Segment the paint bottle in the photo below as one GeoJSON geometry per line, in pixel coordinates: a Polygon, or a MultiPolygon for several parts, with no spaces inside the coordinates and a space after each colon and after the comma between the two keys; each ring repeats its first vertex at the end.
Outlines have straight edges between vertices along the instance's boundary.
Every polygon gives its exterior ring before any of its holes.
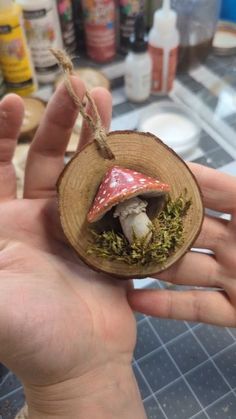
{"type": "Polygon", "coordinates": [[[152,69],[152,62],[151,57],[148,51],[148,44],[147,39],[145,35],[145,25],[144,18],[142,14],[141,14],[136,17],[134,29],[134,34],[130,40],[130,50],[126,57],[125,62],[125,92],[128,99],[135,102],[142,102],[148,99],[151,91],[152,69]]]}
{"type": "Polygon", "coordinates": [[[82,0],[72,0],[73,15],[74,27],[75,27],[76,43],[77,51],[80,52],[84,52],[85,50],[85,37],[84,22],[83,15],[82,0]]]}
{"type": "Polygon", "coordinates": [[[30,52],[27,45],[24,29],[22,22],[22,12],[20,6],[14,3],[10,0],[0,0],[0,64],[6,86],[6,90],[9,92],[13,92],[23,96],[28,95],[35,91],[37,88],[30,52]]]}
{"type": "Polygon", "coordinates": [[[115,56],[116,50],[116,44],[115,21],[116,18],[115,13],[115,1],[111,0],[83,0],[83,7],[85,23],[85,28],[86,48],[88,56],[95,61],[102,62],[110,61],[115,56]]]}
{"type": "Polygon", "coordinates": [[[134,32],[135,19],[138,14],[144,12],[145,4],[145,0],[119,0],[120,12],[120,37],[119,48],[122,53],[127,53],[129,49],[129,41],[131,36],[134,32]]]}
{"type": "Polygon", "coordinates": [[[41,83],[49,83],[54,81],[59,69],[55,58],[50,51],[50,48],[63,48],[63,44],[59,18],[57,8],[56,0],[16,0],[22,6],[26,32],[26,34],[30,47],[33,60],[38,81],[41,83]]]}
{"type": "Polygon", "coordinates": [[[76,44],[75,31],[73,19],[72,3],[71,0],[57,0],[58,11],[59,15],[62,35],[63,40],[64,48],[68,54],[74,54],[76,50],[76,44]]]}
{"type": "Polygon", "coordinates": [[[179,38],[179,33],[177,29],[177,14],[170,7],[170,0],[163,0],[163,7],[155,12],[153,26],[149,34],[149,49],[152,59],[152,93],[163,94],[167,94],[172,88],[176,72],[178,56],[179,38]]]}

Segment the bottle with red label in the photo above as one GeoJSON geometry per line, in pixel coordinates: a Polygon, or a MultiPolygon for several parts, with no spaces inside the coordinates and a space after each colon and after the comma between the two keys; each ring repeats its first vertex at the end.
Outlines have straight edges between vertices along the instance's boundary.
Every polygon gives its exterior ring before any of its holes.
{"type": "Polygon", "coordinates": [[[177,29],[177,14],[170,7],[170,0],[163,0],[163,7],[155,12],[153,26],[149,34],[149,53],[151,54],[152,62],[152,93],[161,94],[167,94],[172,88],[176,73],[178,55],[179,39],[179,33],[177,29]]]}
{"type": "Polygon", "coordinates": [[[116,50],[116,39],[115,26],[116,14],[115,1],[109,0],[83,0],[83,7],[85,23],[85,29],[86,47],[88,56],[95,61],[102,62],[110,61],[115,56],[116,50]]]}

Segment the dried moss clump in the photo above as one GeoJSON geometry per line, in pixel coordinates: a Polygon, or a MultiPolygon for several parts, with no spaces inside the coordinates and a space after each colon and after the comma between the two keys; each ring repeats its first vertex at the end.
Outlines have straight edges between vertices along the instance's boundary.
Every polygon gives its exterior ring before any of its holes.
{"type": "Polygon", "coordinates": [[[134,236],[134,240],[132,244],[129,243],[124,235],[117,233],[113,230],[105,231],[99,234],[92,229],[93,241],[89,246],[88,253],[104,258],[112,260],[116,259],[125,262],[130,265],[146,265],[152,263],[164,265],[169,256],[174,253],[177,248],[183,243],[184,233],[184,225],[183,220],[187,213],[191,205],[191,200],[186,199],[186,192],[173,201],[169,198],[166,203],[164,208],[152,222],[150,229],[152,232],[152,237],[148,244],[146,238],[138,239],[134,236]]]}

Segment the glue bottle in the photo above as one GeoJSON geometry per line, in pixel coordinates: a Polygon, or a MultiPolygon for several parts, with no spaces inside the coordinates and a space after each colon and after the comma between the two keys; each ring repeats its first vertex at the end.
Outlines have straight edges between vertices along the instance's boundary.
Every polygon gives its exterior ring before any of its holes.
{"type": "Polygon", "coordinates": [[[163,94],[167,94],[172,89],[176,71],[178,55],[179,39],[179,33],[177,29],[177,13],[170,8],[170,0],[163,0],[163,7],[154,13],[154,22],[149,34],[149,49],[152,59],[152,93],[163,94]]]}
{"type": "Polygon", "coordinates": [[[150,54],[147,50],[148,48],[148,44],[147,39],[145,35],[145,23],[143,15],[139,13],[135,20],[134,31],[134,35],[130,39],[130,50],[125,60],[125,92],[128,99],[135,102],[140,102],[145,101],[149,97],[151,90],[152,63],[150,54]]]}
{"type": "Polygon", "coordinates": [[[7,91],[16,93],[23,96],[25,95],[29,95],[37,89],[37,84],[35,80],[34,71],[29,50],[27,44],[24,30],[21,7],[10,0],[0,0],[0,64],[6,86],[7,91]]]}

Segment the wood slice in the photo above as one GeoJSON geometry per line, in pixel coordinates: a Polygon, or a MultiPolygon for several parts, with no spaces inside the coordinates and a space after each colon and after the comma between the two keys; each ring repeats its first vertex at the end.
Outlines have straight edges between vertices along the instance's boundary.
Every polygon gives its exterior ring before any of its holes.
{"type": "Polygon", "coordinates": [[[31,141],[38,127],[45,110],[45,104],[39,99],[38,99],[31,97],[26,97],[24,98],[23,98],[25,110],[23,122],[20,133],[19,141],[23,142],[27,142],[31,141]]]}
{"type": "Polygon", "coordinates": [[[73,131],[71,134],[69,142],[67,146],[66,152],[66,156],[73,156],[75,153],[77,149],[79,141],[79,134],[77,132],[73,131]]]}
{"type": "Polygon", "coordinates": [[[28,412],[28,408],[27,404],[25,404],[15,417],[15,419],[29,419],[28,412]]]}
{"type": "Polygon", "coordinates": [[[141,133],[130,131],[117,131],[108,134],[107,140],[110,147],[115,156],[115,160],[106,160],[101,157],[94,142],[85,146],[81,152],[74,156],[64,169],[58,181],[59,208],[61,223],[66,237],[81,259],[94,270],[103,272],[119,278],[142,278],[151,276],[171,266],[183,256],[191,247],[200,232],[204,213],[201,195],[197,182],[190,170],[183,160],[155,136],[148,133],[141,133]],[[118,165],[138,171],[158,179],[164,183],[168,183],[171,187],[170,197],[175,201],[187,188],[187,196],[192,200],[192,204],[187,214],[184,218],[184,242],[167,260],[164,266],[153,263],[144,266],[136,265],[129,265],[125,262],[116,260],[110,261],[87,253],[89,243],[92,239],[91,226],[87,221],[87,214],[92,204],[99,186],[107,170],[114,165],[118,165]]]}
{"type": "MultiPolygon", "coordinates": [[[[100,71],[99,70],[87,67],[81,67],[81,68],[74,69],[73,74],[78,75],[81,80],[85,83],[86,89],[90,91],[92,89],[96,87],[103,87],[109,90],[110,88],[110,83],[107,77],[100,71]]],[[[65,76],[61,75],[56,79],[55,85],[55,89],[63,80],[65,76]]]]}
{"type": "Polygon", "coordinates": [[[22,199],[24,186],[24,181],[25,167],[28,153],[30,145],[28,143],[26,144],[18,144],[15,151],[13,161],[16,173],[17,183],[17,196],[22,199]]]}

